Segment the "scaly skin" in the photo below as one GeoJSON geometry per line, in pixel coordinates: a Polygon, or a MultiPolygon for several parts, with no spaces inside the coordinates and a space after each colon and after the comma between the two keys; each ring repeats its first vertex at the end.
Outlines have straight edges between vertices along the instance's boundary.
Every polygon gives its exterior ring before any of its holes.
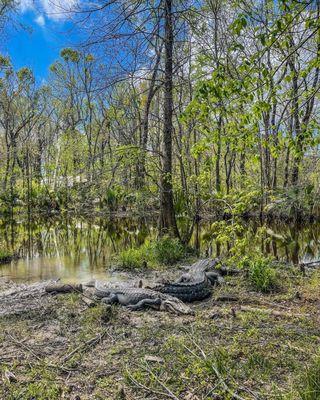
{"type": "Polygon", "coordinates": [[[223,281],[220,275],[214,268],[218,261],[219,260],[203,259],[195,263],[190,267],[189,272],[182,275],[176,282],[160,284],[152,288],[154,290],[163,293],[171,295],[185,302],[190,302],[202,300],[210,296],[212,288],[211,285],[223,281]]]}
{"type": "Polygon", "coordinates": [[[193,310],[178,299],[169,295],[163,294],[149,289],[124,287],[121,288],[109,287],[100,282],[95,282],[95,294],[103,303],[110,304],[117,303],[125,306],[132,310],[140,310],[148,307],[163,311],[169,311],[176,314],[189,315],[194,314],[193,310]]]}
{"type": "Polygon", "coordinates": [[[204,274],[203,280],[196,282],[187,282],[167,283],[161,284],[156,286],[151,289],[164,294],[168,294],[177,298],[185,302],[190,302],[202,300],[210,296],[211,292],[211,285],[209,281],[204,274]]]}

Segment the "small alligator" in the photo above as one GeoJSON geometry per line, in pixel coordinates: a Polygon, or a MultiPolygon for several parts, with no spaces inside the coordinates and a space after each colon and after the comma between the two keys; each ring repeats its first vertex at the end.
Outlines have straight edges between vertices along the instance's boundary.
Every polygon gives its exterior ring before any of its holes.
{"type": "Polygon", "coordinates": [[[223,279],[218,270],[214,269],[220,259],[211,260],[213,259],[203,259],[195,263],[189,268],[189,272],[184,274],[176,281],[172,283],[164,283],[151,288],[153,290],[176,297],[184,302],[190,302],[202,300],[210,296],[212,291],[212,285],[223,282],[223,279]]]}
{"type": "Polygon", "coordinates": [[[108,287],[99,282],[95,281],[95,293],[96,297],[100,298],[103,303],[108,304],[112,304],[117,303],[123,305],[132,310],[141,310],[145,308],[151,308],[163,311],[168,311],[176,314],[189,315],[195,314],[191,308],[178,299],[169,295],[157,292],[149,289],[128,287],[108,287]]]}

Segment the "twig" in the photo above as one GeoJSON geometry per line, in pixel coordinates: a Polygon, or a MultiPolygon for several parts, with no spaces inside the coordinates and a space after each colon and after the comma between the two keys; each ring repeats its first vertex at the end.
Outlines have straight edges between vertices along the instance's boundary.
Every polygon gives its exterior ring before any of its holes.
{"type": "MultiPolygon", "coordinates": [[[[232,399],[240,400],[244,400],[245,399],[238,395],[231,389],[229,387],[226,383],[224,379],[214,364],[211,361],[210,365],[216,375],[219,380],[219,382],[223,387],[224,390],[230,394],[232,399]]],[[[203,359],[207,361],[207,357],[203,350],[195,341],[191,336],[190,339],[193,343],[199,350],[203,359]]],[[[194,354],[192,351],[185,346],[187,350],[188,350],[192,353],[190,354],[194,354]]],[[[200,358],[199,355],[198,358],[200,358]]]]}
{"type": "Polygon", "coordinates": [[[11,339],[14,343],[20,346],[26,350],[30,353],[38,360],[42,360],[41,356],[40,358],[36,353],[34,353],[32,349],[31,349],[26,345],[23,342],[19,341],[15,338],[8,332],[5,333],[11,338],[11,339]]]}
{"type": "Polygon", "coordinates": [[[279,316],[294,317],[310,317],[310,314],[293,313],[289,312],[281,311],[270,309],[256,308],[248,306],[240,306],[238,310],[241,311],[256,312],[265,313],[271,315],[279,316]]]}
{"type": "Polygon", "coordinates": [[[147,364],[148,367],[149,368],[144,370],[149,373],[160,385],[165,391],[166,389],[167,395],[167,396],[175,400],[179,400],[179,398],[173,394],[169,388],[154,374],[147,364]]]}
{"type": "Polygon", "coordinates": [[[39,356],[31,349],[21,341],[19,341],[15,338],[8,332],[6,332],[6,333],[16,345],[18,345],[23,348],[31,354],[39,361],[44,362],[47,367],[51,368],[58,369],[69,372],[70,371],[72,371],[72,369],[63,367],[53,363],[47,362],[41,357],[39,356]]]}
{"type": "Polygon", "coordinates": [[[148,393],[153,393],[157,395],[169,397],[171,398],[171,396],[167,393],[155,390],[148,387],[144,385],[140,382],[138,381],[134,378],[126,367],[126,372],[131,382],[139,388],[147,392],[148,393]]]}
{"type": "Polygon", "coordinates": [[[83,344],[77,347],[71,352],[64,356],[61,361],[64,363],[73,357],[77,352],[82,351],[90,347],[95,345],[102,340],[107,333],[107,330],[105,330],[105,331],[93,338],[87,341],[83,344]]]}

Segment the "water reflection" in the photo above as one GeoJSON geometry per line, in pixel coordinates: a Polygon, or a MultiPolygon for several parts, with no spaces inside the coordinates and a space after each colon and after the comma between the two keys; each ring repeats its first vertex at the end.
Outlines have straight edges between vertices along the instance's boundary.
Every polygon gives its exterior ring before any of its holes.
{"type": "MultiPolygon", "coordinates": [[[[58,277],[66,281],[83,281],[95,278],[106,279],[106,267],[112,264],[114,254],[127,247],[140,245],[148,238],[153,240],[156,236],[157,221],[152,219],[138,219],[74,218],[64,218],[4,221],[0,221],[0,248],[20,253],[21,258],[6,265],[0,266],[0,276],[15,280],[26,281],[34,281],[58,277]]],[[[299,226],[287,224],[272,224],[267,226],[263,234],[257,234],[262,224],[243,222],[244,229],[239,237],[248,239],[248,251],[262,251],[267,254],[271,254],[278,259],[296,263],[320,258],[320,224],[316,223],[299,226]]],[[[216,255],[228,253],[233,245],[232,239],[222,243],[217,242],[210,232],[210,222],[203,222],[199,227],[199,233],[192,238],[193,245],[199,239],[200,251],[202,255],[216,255]]],[[[114,279],[114,275],[108,277],[114,279]]]]}

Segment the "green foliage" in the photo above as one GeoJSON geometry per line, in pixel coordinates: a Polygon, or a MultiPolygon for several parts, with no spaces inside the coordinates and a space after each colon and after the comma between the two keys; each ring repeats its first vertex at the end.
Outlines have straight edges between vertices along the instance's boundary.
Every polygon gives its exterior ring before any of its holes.
{"type": "Polygon", "coordinates": [[[5,69],[10,67],[11,65],[10,58],[4,56],[0,54],[0,69],[5,69]]]}
{"type": "Polygon", "coordinates": [[[285,216],[295,219],[300,216],[317,215],[317,209],[319,206],[319,198],[316,187],[310,184],[303,187],[288,188],[287,190],[279,191],[275,193],[271,196],[270,201],[265,208],[265,212],[273,215],[281,217],[285,216]]]}
{"type": "Polygon", "coordinates": [[[22,83],[29,84],[27,85],[35,83],[34,82],[34,77],[33,72],[28,68],[24,67],[17,71],[17,76],[20,82],[22,83]]]}
{"type": "Polygon", "coordinates": [[[120,252],[118,259],[122,268],[140,268],[144,266],[156,266],[160,264],[165,265],[172,265],[186,257],[189,250],[177,239],[172,238],[168,236],[165,236],[157,240],[145,242],[143,245],[137,248],[133,248],[120,252]]]}
{"type": "Polygon", "coordinates": [[[188,209],[189,208],[188,205],[191,199],[189,198],[188,197],[186,193],[181,189],[179,189],[175,191],[174,196],[174,206],[177,217],[178,216],[184,215],[188,209]]]}
{"type": "Polygon", "coordinates": [[[141,268],[146,265],[147,259],[147,251],[146,253],[147,247],[144,245],[138,248],[133,248],[125,250],[119,253],[118,257],[121,267],[130,269],[141,268]]]}
{"type": "Polygon", "coordinates": [[[105,195],[104,200],[106,204],[109,208],[111,210],[115,209],[118,199],[118,194],[115,189],[109,188],[108,188],[105,195]]]}
{"type": "Polygon", "coordinates": [[[0,263],[5,263],[11,261],[11,260],[14,256],[14,252],[13,252],[9,250],[4,248],[0,248],[0,263]]]}
{"type": "Polygon", "coordinates": [[[62,50],[61,50],[60,54],[62,58],[66,61],[77,62],[79,62],[80,58],[80,53],[77,51],[70,48],[66,48],[62,50]]]}
{"type": "Polygon", "coordinates": [[[26,388],[27,389],[26,394],[27,398],[31,398],[39,400],[55,400],[60,398],[62,391],[60,386],[55,382],[41,380],[41,382],[39,382],[29,383],[26,388]]]}
{"type": "Polygon", "coordinates": [[[279,286],[278,274],[275,268],[271,264],[271,260],[262,256],[256,256],[247,260],[248,268],[248,275],[249,281],[256,290],[266,293],[276,290],[279,286]]]}
{"type": "Polygon", "coordinates": [[[24,385],[19,387],[15,384],[10,384],[9,394],[5,397],[9,400],[20,399],[49,400],[56,400],[61,399],[65,388],[59,383],[57,381],[55,374],[49,371],[45,365],[43,366],[32,367],[28,372],[29,381],[25,382],[24,385]]]}
{"type": "Polygon", "coordinates": [[[154,242],[151,246],[151,253],[154,260],[162,264],[167,264],[171,265],[177,262],[186,256],[187,249],[183,246],[179,239],[173,239],[168,236],[164,236],[164,237],[154,242]]]}
{"type": "Polygon", "coordinates": [[[227,195],[216,198],[218,204],[220,199],[220,208],[222,203],[224,213],[231,214],[235,216],[240,216],[245,214],[249,212],[253,212],[257,211],[262,199],[262,195],[261,190],[259,190],[253,186],[248,186],[243,190],[233,190],[227,195]]]}
{"type": "Polygon", "coordinates": [[[312,362],[310,366],[307,367],[305,373],[304,373],[301,381],[302,383],[303,389],[300,390],[300,395],[302,400],[318,400],[320,397],[320,356],[317,356],[312,362]]]}

